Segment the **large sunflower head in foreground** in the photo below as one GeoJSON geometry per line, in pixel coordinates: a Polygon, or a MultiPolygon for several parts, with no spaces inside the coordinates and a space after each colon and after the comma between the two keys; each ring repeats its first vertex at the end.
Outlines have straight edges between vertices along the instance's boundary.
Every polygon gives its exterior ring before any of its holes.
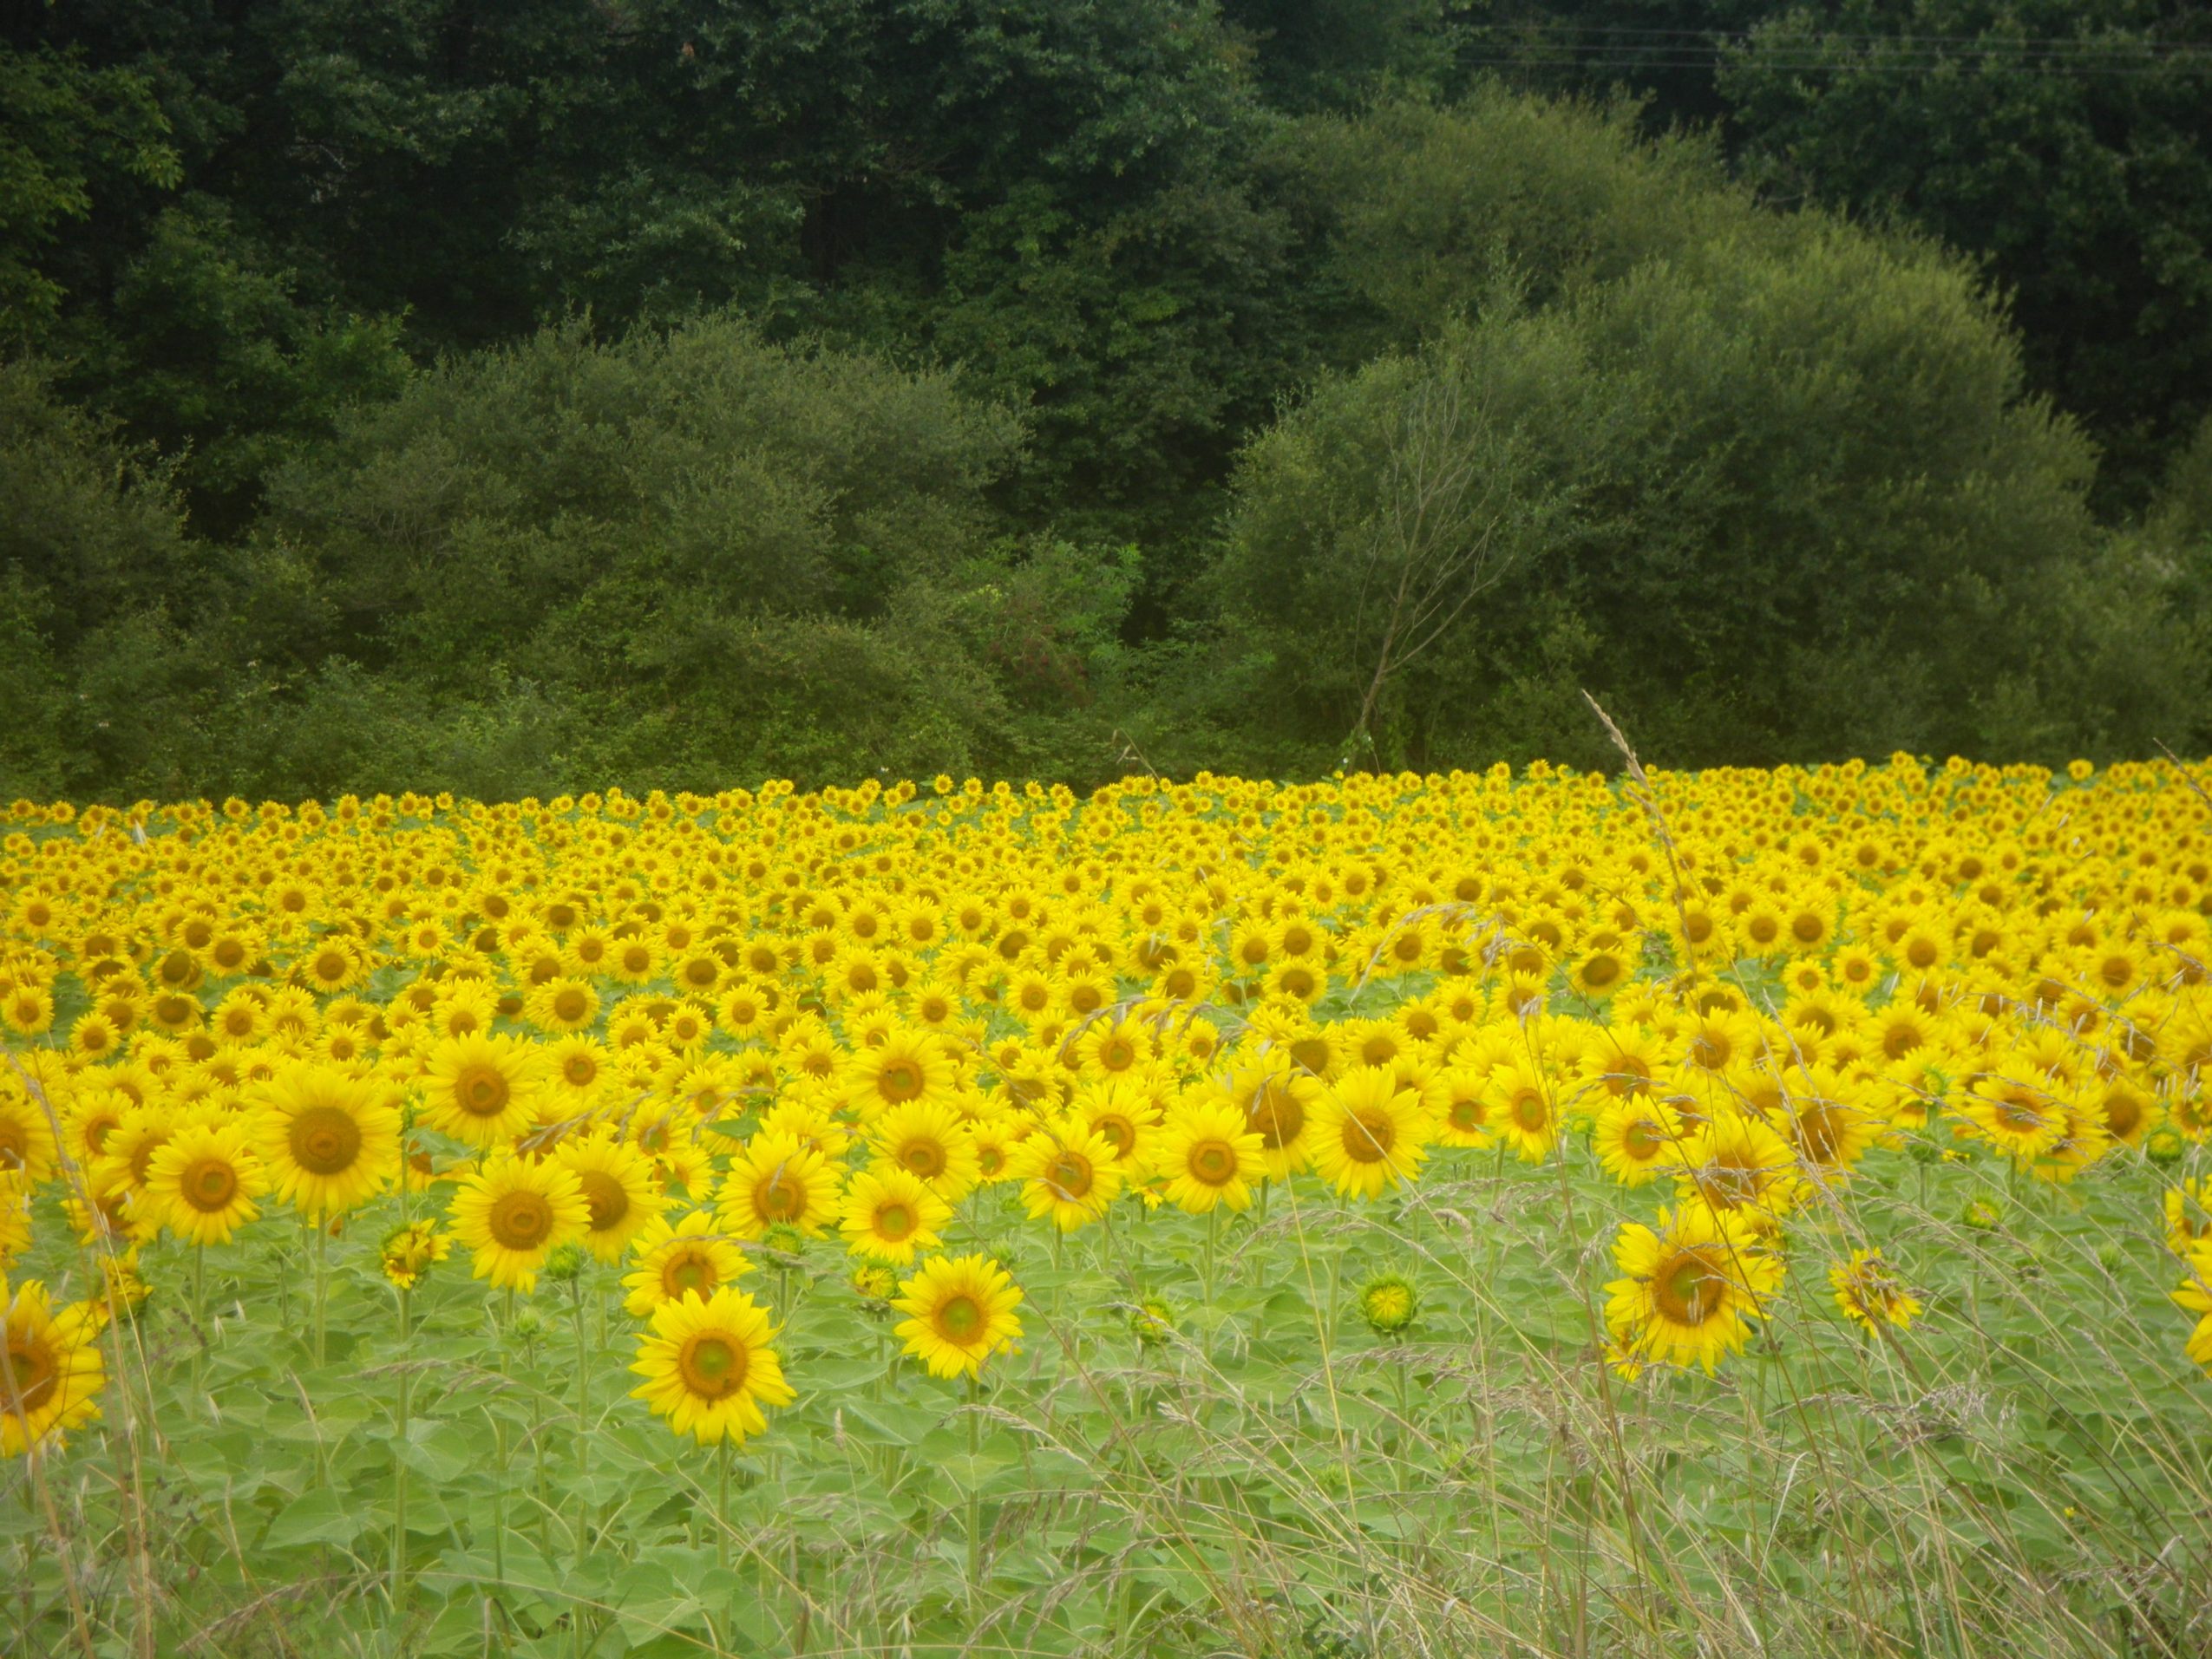
{"type": "Polygon", "coordinates": [[[451,1204],[454,1236],[474,1252],[473,1274],[501,1289],[533,1290],[538,1273],[555,1247],[582,1237],[590,1223],[591,1207],[575,1173],[558,1162],[533,1162],[502,1152],[462,1179],[451,1204]]]}
{"type": "Polygon", "coordinates": [[[1750,1223],[1734,1214],[1694,1205],[1660,1212],[1657,1229],[1633,1223],[1624,1225],[1614,1244],[1615,1261],[1625,1277],[1607,1284],[1607,1328],[1620,1348],[1642,1358],[1680,1365],[1697,1363],[1710,1374],[1719,1357],[1741,1349],[1751,1335],[1751,1321],[1764,1316],[1764,1303],[1780,1286],[1783,1269],[1750,1223]]]}
{"type": "Polygon", "coordinates": [[[145,1190],[150,1202],[173,1232],[195,1244],[221,1244],[259,1213],[254,1200],[268,1189],[262,1162],[252,1148],[246,1123],[227,1119],[188,1121],[154,1152],[147,1165],[145,1190]]]}
{"type": "Polygon", "coordinates": [[[504,1146],[536,1122],[546,1071],[540,1049],[509,1037],[472,1033],[448,1037],[438,1042],[429,1055],[424,1083],[425,1115],[430,1127],[475,1146],[488,1148],[504,1146]]]}
{"type": "Polygon", "coordinates": [[[769,1312],[745,1293],[726,1286],[703,1298],[693,1293],[662,1303],[652,1311],[651,1329],[640,1336],[638,1359],[630,1368],[646,1380],[631,1393],[667,1420],[673,1433],[693,1435],[701,1444],[743,1443],[749,1436],[766,1432],[762,1406],[786,1406],[795,1398],[773,1347],[769,1312]]]}
{"type": "Polygon", "coordinates": [[[1313,1170],[1344,1195],[1373,1198],[1417,1175],[1425,1157],[1430,1126],[1419,1094],[1402,1086],[1396,1072],[1388,1067],[1370,1065],[1347,1071],[1323,1096],[1314,1126],[1312,1157],[1313,1170]]]}
{"type": "Polygon", "coordinates": [[[1016,1310],[1024,1296],[1004,1269],[985,1255],[973,1254],[959,1257],[933,1257],[901,1283],[893,1307],[908,1316],[894,1328],[910,1355],[920,1359],[931,1375],[941,1377],[978,1374],[985,1361],[1020,1337],[1022,1326],[1016,1310]]]}
{"type": "Polygon", "coordinates": [[[256,1146],[278,1196],[312,1216],[350,1210],[381,1190],[399,1167],[401,1119],[384,1083],[351,1076],[328,1064],[303,1063],[284,1066],[258,1091],[261,1112],[256,1146]]]}
{"type": "Polygon", "coordinates": [[[16,1457],[50,1435],[64,1434],[99,1413],[95,1397],[104,1380],[104,1364],[97,1344],[98,1316],[82,1303],[54,1310],[43,1282],[22,1281],[0,1318],[0,1457],[16,1457]]]}

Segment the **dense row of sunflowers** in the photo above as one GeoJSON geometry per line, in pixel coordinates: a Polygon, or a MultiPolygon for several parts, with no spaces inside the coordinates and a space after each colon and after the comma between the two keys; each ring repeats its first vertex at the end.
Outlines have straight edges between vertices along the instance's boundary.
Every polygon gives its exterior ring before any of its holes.
{"type": "MultiPolygon", "coordinates": [[[[1093,794],[977,784],[474,803],[420,797],[83,810],[15,802],[0,859],[0,1267],[65,1229],[80,1247],[70,1301],[26,1278],[7,1296],[0,1447],[15,1455],[97,1412],[103,1329],[145,1297],[139,1250],[166,1232],[201,1255],[291,1209],[325,1249],[373,1249],[402,1297],[451,1254],[511,1294],[590,1257],[621,1266],[645,1405],[704,1442],[743,1439],[790,1399],[770,1308],[740,1284],[780,1251],[841,1242],[854,1295],[896,1308],[898,1336],[934,1376],[971,1376],[1020,1338],[1022,1293],[999,1263],[957,1246],[961,1212],[1007,1188],[1033,1221],[1063,1234],[1160,1204],[1203,1214],[1270,1202],[1412,1199],[1432,1159],[1582,1159],[1670,1201],[1619,1232],[1602,1303],[1616,1370],[1713,1366],[1749,1342],[1790,1270],[1823,1252],[1834,1307],[1879,1341],[1921,1312],[1903,1269],[1840,1225],[1835,1196],[1869,1158],[1999,1157],[2019,1179],[2139,1179],[2179,1259],[2189,1357],[2212,1368],[2212,1190],[2180,1167],[2212,1125],[2198,1081],[2211,1053],[2212,857],[2201,779],[2173,766],[1928,768],[1902,755],[1882,766],[1654,775],[1644,794],[1561,768],[1276,783],[1133,779],[1093,794]]],[[[1378,1295],[1378,1326],[1410,1313],[1409,1285],[1378,1295]]]]}

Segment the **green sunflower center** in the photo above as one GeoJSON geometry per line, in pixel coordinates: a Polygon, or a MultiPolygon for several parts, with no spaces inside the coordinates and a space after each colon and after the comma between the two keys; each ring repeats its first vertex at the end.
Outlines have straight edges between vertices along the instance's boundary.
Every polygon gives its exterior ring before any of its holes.
{"type": "Polygon", "coordinates": [[[1211,1186],[1225,1186],[1234,1178],[1237,1169],[1237,1161],[1233,1149],[1224,1142],[1216,1140],[1199,1143],[1192,1148],[1187,1163],[1191,1175],[1201,1184],[1211,1186]]]}
{"type": "Polygon", "coordinates": [[[724,1334],[704,1333],[689,1339],[679,1354],[677,1369],[686,1388],[690,1394],[711,1400],[722,1399],[743,1388],[749,1367],[745,1346],[724,1334]]]}
{"type": "Polygon", "coordinates": [[[685,1251],[671,1258],[664,1266],[662,1278],[664,1290],[672,1298],[679,1298],[687,1292],[696,1293],[703,1297],[715,1287],[717,1277],[710,1262],[697,1253],[685,1251]]]}
{"type": "Polygon", "coordinates": [[[947,1341],[956,1343],[971,1342],[981,1331],[984,1323],[983,1310],[971,1296],[960,1295],[951,1298],[938,1310],[935,1323],[939,1333],[947,1341]]]}
{"type": "Polygon", "coordinates": [[[1674,1324],[1700,1326],[1719,1313],[1725,1299],[1727,1277],[1715,1264],[1694,1251],[1684,1252],[1665,1264],[1652,1281],[1652,1298],[1659,1312],[1674,1324]]]}

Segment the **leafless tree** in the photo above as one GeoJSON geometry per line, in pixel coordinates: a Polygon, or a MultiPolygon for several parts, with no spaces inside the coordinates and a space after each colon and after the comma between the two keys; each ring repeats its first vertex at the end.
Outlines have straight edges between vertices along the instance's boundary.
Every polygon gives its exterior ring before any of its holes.
{"type": "Polygon", "coordinates": [[[1371,612],[1379,630],[1373,666],[1349,742],[1371,746],[1370,723],[1387,684],[1457,625],[1480,596],[1503,578],[1518,561],[1526,539],[1516,534],[1518,482],[1528,474],[1515,454],[1525,440],[1489,417],[1457,374],[1446,373],[1421,378],[1405,396],[1383,468],[1375,509],[1358,542],[1358,598],[1352,637],[1369,641],[1371,612]]]}

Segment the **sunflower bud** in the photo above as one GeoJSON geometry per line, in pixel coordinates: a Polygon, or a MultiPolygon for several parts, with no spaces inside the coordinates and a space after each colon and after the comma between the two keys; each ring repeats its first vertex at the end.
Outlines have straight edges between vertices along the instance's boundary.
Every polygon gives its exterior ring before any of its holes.
{"type": "Polygon", "coordinates": [[[1420,1310],[1418,1292],[1410,1280],[1397,1273],[1383,1273],[1370,1279],[1361,1289],[1358,1302],[1362,1316],[1377,1336],[1390,1337],[1403,1334],[1417,1318],[1420,1310]]]}

